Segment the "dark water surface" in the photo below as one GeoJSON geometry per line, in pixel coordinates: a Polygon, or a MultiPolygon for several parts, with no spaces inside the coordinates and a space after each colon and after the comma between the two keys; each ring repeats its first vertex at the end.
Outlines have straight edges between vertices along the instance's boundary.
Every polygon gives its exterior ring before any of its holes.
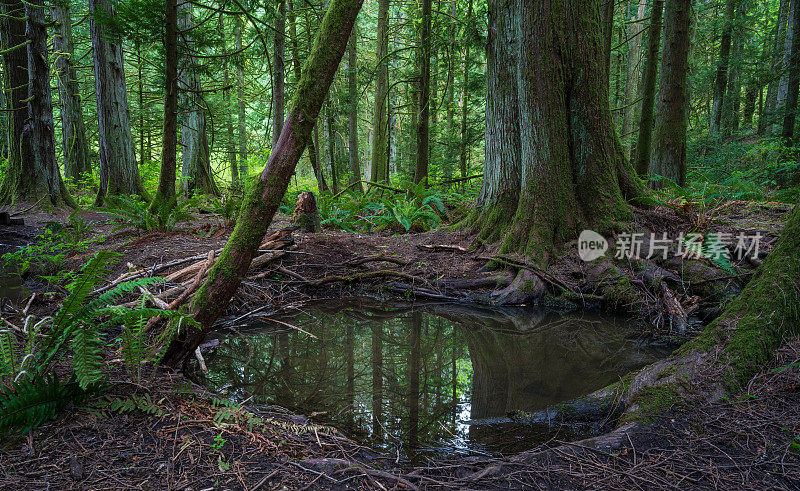
{"type": "Polygon", "coordinates": [[[532,411],[588,393],[617,381],[620,377],[665,355],[667,351],[636,337],[630,320],[587,314],[545,314],[524,309],[490,309],[454,304],[381,304],[371,299],[320,302],[274,318],[313,334],[317,338],[264,318],[236,328],[241,334],[225,331],[215,352],[205,357],[209,370],[205,384],[234,399],[281,406],[306,415],[315,414],[314,421],[329,423],[356,440],[413,457],[423,452],[452,453],[471,451],[508,454],[530,448],[554,438],[566,440],[588,436],[594,428],[520,423],[507,416],[518,411],[532,411]]]}

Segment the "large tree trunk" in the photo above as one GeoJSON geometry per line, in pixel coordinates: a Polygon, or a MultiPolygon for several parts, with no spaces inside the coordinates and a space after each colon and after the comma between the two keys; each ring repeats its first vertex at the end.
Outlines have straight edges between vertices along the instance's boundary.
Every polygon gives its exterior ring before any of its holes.
{"type": "Polygon", "coordinates": [[[364,0],[331,0],[326,14],[319,29],[295,92],[291,109],[277,144],[271,153],[266,166],[259,177],[247,191],[236,226],[219,258],[210,271],[207,280],[195,295],[190,308],[202,329],[182,331],[166,352],[165,362],[174,365],[181,363],[187,353],[193,352],[226,308],[248,270],[252,259],[266,233],[286,191],[295,168],[310,138],[313,127],[347,46],[351,31],[364,0]]]}
{"type": "Polygon", "coordinates": [[[488,3],[489,35],[487,46],[487,78],[484,181],[476,203],[476,223],[481,229],[481,236],[491,241],[499,239],[505,231],[505,227],[515,211],[519,200],[521,179],[521,163],[520,122],[517,80],[517,68],[520,62],[519,57],[520,46],[519,37],[520,13],[515,0],[493,0],[488,3]]]}
{"type": "Polygon", "coordinates": [[[601,17],[600,0],[559,4],[550,1],[526,2],[518,12],[514,2],[490,5],[490,33],[497,35],[489,40],[486,155],[483,188],[477,204],[480,215],[476,223],[481,229],[505,234],[500,251],[524,253],[545,265],[552,252],[576,237],[580,228],[590,228],[603,233],[633,218],[625,199],[643,196],[645,189],[624,157],[612,125],[608,99],[608,75],[603,60],[603,38],[598,27],[601,17]]]}
{"type": "Polygon", "coordinates": [[[91,174],[91,164],[90,160],[79,87],[74,60],[74,44],[72,34],[72,21],[69,5],[58,3],[51,7],[52,17],[55,24],[53,39],[53,49],[55,56],[55,67],[59,96],[63,146],[64,150],[64,172],[66,178],[79,180],[83,177],[91,174]]]}
{"type": "Polygon", "coordinates": [[[27,46],[28,88],[28,112],[29,118],[26,131],[31,132],[30,140],[33,150],[33,167],[36,190],[36,195],[48,195],[53,205],[67,204],[75,206],[74,202],[69,195],[61,178],[55,154],[55,145],[54,122],[50,81],[50,68],[48,62],[47,37],[45,13],[46,6],[25,2],[25,14],[27,18],[26,35],[29,42],[27,46]]]}
{"type": "MultiPolygon", "coordinates": [[[[726,0],[726,7],[723,20],[723,25],[720,40],[720,48],[714,86],[713,101],[710,126],[710,133],[717,135],[720,131],[722,120],[723,107],[728,78],[728,70],[730,58],[732,31],[736,7],[736,0],[726,0]]],[[[665,35],[665,39],[669,39],[665,35]]]]}
{"type": "Polygon", "coordinates": [[[427,183],[429,159],[430,103],[431,59],[431,18],[432,0],[422,0],[422,18],[420,34],[419,65],[419,108],[416,132],[417,139],[416,166],[414,174],[414,183],[422,182],[427,183]]]}
{"type": "Polygon", "coordinates": [[[359,158],[358,129],[358,102],[359,96],[357,84],[357,29],[354,27],[348,46],[348,62],[347,66],[348,70],[347,74],[349,106],[348,107],[348,141],[350,180],[350,186],[359,192],[363,192],[361,170],[359,158]]]}
{"type": "Polygon", "coordinates": [[[122,43],[120,36],[113,30],[103,25],[103,19],[115,16],[113,4],[110,0],[90,0],[89,4],[91,13],[90,26],[94,66],[98,121],[98,132],[100,163],[100,184],[97,203],[101,204],[104,196],[125,195],[144,195],[145,193],[140,180],[131,133],[125,77],[122,43]]]}
{"type": "Polygon", "coordinates": [[[239,54],[236,59],[237,112],[237,120],[239,171],[239,175],[243,182],[247,179],[248,175],[247,152],[247,142],[246,119],[244,87],[244,73],[243,64],[242,21],[240,15],[235,15],[234,38],[235,36],[235,49],[239,54]]]}
{"type": "Polygon", "coordinates": [[[160,176],[156,195],[151,206],[155,210],[164,203],[169,203],[176,193],[175,187],[177,164],[177,129],[178,107],[178,56],[177,52],[178,30],[178,9],[177,0],[165,0],[165,34],[164,38],[165,60],[165,72],[163,133],[160,176]]]}
{"type": "Polygon", "coordinates": [[[642,97],[642,108],[639,129],[639,135],[637,139],[633,163],[638,175],[643,178],[647,178],[649,171],[649,164],[652,145],[652,136],[655,99],[655,90],[658,68],[659,54],[662,32],[662,20],[664,0],[655,0],[651,13],[651,21],[649,31],[647,58],[645,64],[642,97]]]}
{"type": "Polygon", "coordinates": [[[388,127],[387,108],[388,86],[388,63],[386,59],[388,54],[388,22],[389,0],[379,0],[378,5],[377,33],[376,54],[377,67],[375,95],[374,100],[373,132],[371,158],[370,177],[371,182],[388,182],[388,127]]]}
{"type": "Polygon", "coordinates": [[[185,52],[179,58],[179,95],[183,111],[181,115],[182,175],[185,190],[190,193],[195,192],[217,196],[219,192],[214,179],[210,164],[210,153],[207,134],[206,105],[201,96],[201,83],[196,68],[199,62],[191,53],[197,49],[192,37],[196,28],[191,3],[181,3],[178,9],[178,25],[186,41],[185,52]]]}
{"type": "Polygon", "coordinates": [[[8,156],[8,167],[0,191],[0,203],[9,203],[24,200],[35,201],[39,199],[31,150],[30,132],[24,131],[28,115],[28,109],[26,101],[28,94],[27,86],[28,82],[24,3],[19,0],[3,0],[2,5],[3,9],[0,17],[2,41],[3,69],[3,85],[6,92],[6,121],[8,156]]]}
{"type": "Polygon", "coordinates": [[[273,88],[272,101],[273,105],[272,136],[272,145],[275,146],[280,135],[284,123],[285,109],[285,36],[286,14],[286,5],[285,0],[278,0],[278,6],[276,14],[276,21],[274,37],[274,49],[273,88]]]}
{"type": "Polygon", "coordinates": [[[689,29],[691,0],[667,0],[665,6],[665,28],[664,35],[665,43],[662,59],[657,111],[659,117],[656,121],[653,138],[653,149],[650,162],[650,172],[667,178],[683,186],[686,178],[686,141],[688,94],[688,69],[689,29]]]}

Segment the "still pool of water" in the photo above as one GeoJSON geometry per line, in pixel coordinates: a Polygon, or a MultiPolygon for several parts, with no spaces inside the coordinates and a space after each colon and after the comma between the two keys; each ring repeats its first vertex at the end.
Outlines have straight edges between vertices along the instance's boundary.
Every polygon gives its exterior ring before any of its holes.
{"type": "Polygon", "coordinates": [[[384,304],[368,298],[315,303],[278,316],[251,319],[246,326],[220,332],[216,350],[207,356],[206,385],[235,400],[277,405],[314,417],[314,421],[329,423],[358,441],[413,457],[422,453],[488,452],[494,454],[511,454],[555,438],[566,440],[590,435],[592,427],[554,427],[516,422],[507,416],[518,411],[533,411],[589,393],[616,381],[620,377],[665,355],[666,351],[636,336],[630,320],[587,314],[548,314],[522,309],[493,309],[451,304],[384,304]]]}

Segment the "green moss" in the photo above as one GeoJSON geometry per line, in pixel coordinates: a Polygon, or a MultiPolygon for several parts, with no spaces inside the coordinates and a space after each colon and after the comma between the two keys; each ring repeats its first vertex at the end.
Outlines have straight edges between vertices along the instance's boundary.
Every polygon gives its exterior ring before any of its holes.
{"type": "Polygon", "coordinates": [[[626,413],[620,420],[620,424],[631,422],[646,423],[651,423],[675,405],[679,398],[678,384],[666,384],[662,385],[644,387],[639,391],[631,402],[631,407],[636,407],[636,410],[626,413]]]}

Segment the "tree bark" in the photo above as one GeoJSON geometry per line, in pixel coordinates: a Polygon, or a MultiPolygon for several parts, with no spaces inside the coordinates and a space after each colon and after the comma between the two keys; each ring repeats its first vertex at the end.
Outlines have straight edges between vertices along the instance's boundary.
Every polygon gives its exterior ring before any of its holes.
{"type": "Polygon", "coordinates": [[[178,81],[180,105],[183,109],[181,116],[182,176],[184,190],[191,194],[195,192],[216,196],[220,195],[210,165],[210,153],[207,134],[206,105],[200,95],[202,87],[197,71],[198,61],[192,53],[197,49],[196,42],[192,39],[196,28],[192,5],[188,3],[181,3],[178,8],[178,26],[181,36],[184,40],[184,52],[179,57],[179,72],[178,81]]]}
{"type": "Polygon", "coordinates": [[[361,170],[359,158],[358,125],[358,102],[359,96],[357,84],[357,29],[354,27],[348,46],[348,62],[347,66],[348,94],[349,101],[348,110],[348,155],[350,174],[350,186],[358,192],[363,193],[361,170]]]}
{"type": "Polygon", "coordinates": [[[378,8],[376,54],[377,67],[376,84],[374,100],[373,129],[370,176],[371,182],[388,182],[388,130],[387,126],[388,68],[387,56],[388,52],[388,30],[389,0],[379,0],[378,8]]]}
{"type": "Polygon", "coordinates": [[[276,14],[276,21],[274,37],[273,96],[272,146],[275,146],[280,135],[284,123],[285,109],[285,36],[286,14],[286,5],[285,0],[278,0],[278,6],[276,14]]]}
{"type": "Polygon", "coordinates": [[[418,125],[416,129],[417,142],[416,165],[414,176],[414,182],[427,184],[429,160],[430,103],[431,57],[431,20],[432,0],[422,0],[422,18],[420,34],[419,64],[419,106],[418,125]]]}
{"type": "Polygon", "coordinates": [[[6,120],[8,155],[8,167],[0,191],[0,203],[4,204],[26,200],[37,201],[39,192],[37,188],[30,138],[31,134],[25,131],[25,125],[28,118],[28,109],[26,101],[28,94],[28,83],[25,12],[23,2],[19,0],[3,0],[2,4],[3,10],[0,16],[3,54],[3,85],[7,93],[5,109],[8,113],[6,120]]]}
{"type": "Polygon", "coordinates": [[[101,19],[115,16],[115,11],[112,0],[90,0],[90,27],[94,67],[98,122],[98,137],[100,161],[100,186],[96,204],[102,204],[103,197],[118,195],[145,195],[138,172],[131,132],[125,77],[122,41],[119,35],[102,24],[101,19]]]}
{"type": "Polygon", "coordinates": [[[190,308],[202,330],[183,330],[169,348],[165,356],[165,363],[175,365],[181,363],[187,353],[193,353],[219,316],[223,313],[248,270],[252,259],[259,246],[288,187],[291,177],[308,141],[347,45],[350,34],[363,0],[331,0],[314,42],[293,99],[293,104],[277,144],[271,153],[266,166],[259,177],[249,188],[244,199],[237,224],[219,258],[210,271],[207,280],[195,295],[190,308]]]}
{"type": "Polygon", "coordinates": [[[67,179],[81,180],[85,176],[90,175],[92,170],[89,153],[77,74],[74,61],[74,45],[72,33],[72,19],[69,5],[65,3],[58,3],[50,7],[54,24],[53,49],[55,56],[55,67],[59,96],[63,146],[64,152],[64,172],[67,179]]]}
{"type": "Polygon", "coordinates": [[[176,193],[175,187],[177,164],[177,129],[178,107],[178,56],[177,51],[178,29],[178,11],[177,0],[166,0],[165,7],[165,34],[164,39],[165,61],[164,114],[161,162],[159,182],[156,195],[151,206],[154,210],[164,203],[169,203],[176,193]]]}
{"type": "MultiPolygon", "coordinates": [[[[719,134],[721,127],[724,99],[728,78],[728,72],[730,57],[732,32],[736,7],[736,0],[726,0],[726,7],[723,20],[723,25],[720,40],[720,48],[714,86],[713,101],[710,126],[710,134],[719,134]]],[[[666,35],[664,39],[669,39],[666,35]]]]}
{"type": "Polygon", "coordinates": [[[75,203],[69,195],[61,178],[55,154],[55,145],[54,122],[50,81],[50,70],[48,59],[46,21],[45,16],[46,6],[25,2],[27,48],[28,98],[27,104],[29,120],[25,131],[30,132],[30,140],[32,147],[34,182],[37,196],[47,195],[53,205],[67,204],[74,207],[75,203]]]}
{"type": "Polygon", "coordinates": [[[649,171],[649,163],[652,146],[652,136],[655,99],[655,89],[657,77],[659,56],[662,32],[662,20],[664,0],[655,0],[651,12],[651,20],[648,37],[648,50],[644,73],[642,96],[642,107],[639,131],[634,154],[634,165],[639,177],[647,178],[649,171]]]}
{"type": "Polygon", "coordinates": [[[483,231],[504,234],[500,251],[526,254],[544,267],[555,251],[576,237],[580,228],[589,228],[604,233],[633,218],[625,200],[644,195],[645,189],[624,157],[612,125],[608,99],[608,77],[603,60],[603,37],[598,27],[601,17],[601,0],[575,2],[525,2],[517,14],[515,4],[490,5],[490,32],[488,66],[489,101],[518,100],[517,104],[507,102],[504,110],[487,107],[487,137],[484,185],[477,205],[483,208],[476,225],[483,231]],[[487,198],[493,196],[495,205],[486,207],[487,198]],[[497,126],[500,120],[505,120],[505,128],[497,126]],[[518,114],[508,113],[518,107],[518,114]],[[497,56],[506,57],[501,63],[497,56]]]}
{"type": "Polygon", "coordinates": [[[510,217],[514,214],[520,196],[521,172],[520,109],[518,95],[517,79],[520,60],[520,10],[515,0],[491,0],[488,5],[489,27],[487,49],[487,79],[484,180],[476,203],[477,217],[482,237],[491,241],[499,239],[502,235],[510,217]]]}
{"type": "Polygon", "coordinates": [[[657,174],[672,180],[681,186],[685,185],[686,173],[686,143],[688,92],[688,71],[689,31],[691,0],[666,0],[665,5],[665,28],[664,35],[665,43],[662,59],[657,111],[659,117],[656,121],[653,138],[653,149],[650,161],[650,174],[657,174]]]}

